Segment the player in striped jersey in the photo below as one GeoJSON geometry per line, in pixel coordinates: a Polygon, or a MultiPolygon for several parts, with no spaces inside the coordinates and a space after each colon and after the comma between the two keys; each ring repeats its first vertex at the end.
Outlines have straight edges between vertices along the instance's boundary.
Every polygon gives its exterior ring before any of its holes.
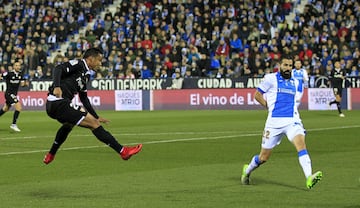
{"type": "Polygon", "coordinates": [[[297,107],[301,104],[301,100],[303,95],[304,87],[307,86],[308,80],[309,82],[309,77],[307,71],[303,68],[302,67],[302,63],[300,59],[299,59],[294,62],[294,68],[292,71],[292,73],[293,77],[299,81],[298,90],[297,88],[298,93],[296,93],[295,99],[297,107]]]}
{"type": "Polygon", "coordinates": [[[247,186],[250,182],[250,174],[257,168],[269,159],[273,148],[280,144],[282,137],[286,135],[288,139],[296,148],[298,155],[298,160],[306,178],[306,187],[310,189],[322,178],[322,172],[318,171],[313,174],[312,171],[311,159],[308,153],[305,141],[305,134],[306,132],[302,124],[295,100],[298,87],[298,80],[291,76],[293,61],[291,56],[283,55],[281,59],[280,71],[266,75],[255,92],[255,99],[268,110],[268,115],[263,134],[260,154],[253,156],[253,157],[249,164],[244,164],[241,178],[241,182],[247,186]]]}

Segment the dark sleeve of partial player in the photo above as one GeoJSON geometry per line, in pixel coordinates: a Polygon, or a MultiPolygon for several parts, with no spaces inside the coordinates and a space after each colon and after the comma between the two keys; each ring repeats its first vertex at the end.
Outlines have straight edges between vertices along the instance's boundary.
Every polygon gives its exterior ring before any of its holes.
{"type": "Polygon", "coordinates": [[[88,100],[87,92],[78,92],[80,100],[87,111],[97,119],[100,117],[98,116],[90,103],[89,98],[88,100]]]}
{"type": "Polygon", "coordinates": [[[6,79],[7,78],[8,72],[5,72],[1,74],[1,78],[4,79],[6,79]]]}
{"type": "Polygon", "coordinates": [[[328,77],[329,79],[333,79],[332,78],[334,75],[333,71],[331,71],[328,77]]]}
{"type": "Polygon", "coordinates": [[[345,79],[346,76],[346,72],[347,74],[346,70],[343,70],[342,73],[345,79]]]}
{"type": "Polygon", "coordinates": [[[60,87],[60,82],[62,74],[62,71],[65,70],[65,66],[63,65],[57,65],[54,70],[53,73],[53,83],[54,87],[60,87]]]}

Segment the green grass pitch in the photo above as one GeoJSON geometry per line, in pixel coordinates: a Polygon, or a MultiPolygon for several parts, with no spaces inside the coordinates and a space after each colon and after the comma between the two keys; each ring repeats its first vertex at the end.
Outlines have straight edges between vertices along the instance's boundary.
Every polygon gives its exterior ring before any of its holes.
{"type": "Polygon", "coordinates": [[[306,140],[314,171],[323,170],[324,178],[311,190],[306,190],[304,177],[294,148],[285,137],[280,145],[275,149],[270,160],[252,174],[252,185],[246,186],[241,185],[240,180],[242,165],[248,162],[254,154],[259,152],[262,132],[266,116],[266,111],[162,111],[122,112],[104,111],[98,112],[101,116],[110,119],[111,123],[105,126],[122,144],[131,145],[143,142],[143,151],[128,161],[123,161],[113,150],[99,142],[89,130],[77,127],[72,132],[52,163],[46,166],[41,161],[52,143],[59,123],[47,117],[45,112],[22,111],[17,125],[23,130],[19,133],[10,132],[9,126],[12,119],[13,110],[0,117],[0,207],[57,207],[88,207],[161,208],[231,208],[288,207],[360,208],[360,122],[360,111],[345,111],[346,118],[339,118],[336,111],[301,111],[303,123],[308,132],[306,140]]]}

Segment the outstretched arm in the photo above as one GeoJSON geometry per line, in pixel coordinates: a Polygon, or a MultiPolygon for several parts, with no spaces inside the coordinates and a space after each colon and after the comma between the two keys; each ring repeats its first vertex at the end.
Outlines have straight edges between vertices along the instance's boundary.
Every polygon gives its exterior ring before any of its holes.
{"type": "Polygon", "coordinates": [[[88,98],[87,93],[88,92],[79,92],[79,96],[80,100],[82,103],[84,107],[88,112],[89,113],[95,117],[99,122],[103,123],[107,123],[110,121],[106,119],[98,116],[96,112],[92,106],[88,98]]]}

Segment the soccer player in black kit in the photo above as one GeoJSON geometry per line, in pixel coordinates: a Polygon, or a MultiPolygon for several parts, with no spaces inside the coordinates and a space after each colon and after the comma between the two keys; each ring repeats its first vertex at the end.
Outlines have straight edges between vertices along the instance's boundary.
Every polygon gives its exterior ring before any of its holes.
{"type": "Polygon", "coordinates": [[[14,64],[13,65],[13,69],[7,72],[5,72],[1,75],[2,79],[6,79],[6,84],[5,99],[6,101],[4,106],[0,110],[0,116],[1,116],[10,109],[11,106],[14,106],[15,110],[13,116],[13,121],[10,127],[13,131],[18,132],[22,131],[18,128],[17,124],[17,120],[22,109],[21,103],[19,101],[17,97],[19,86],[25,86],[26,84],[21,72],[21,64],[19,60],[15,60],[14,64]]]}
{"type": "Polygon", "coordinates": [[[342,69],[339,60],[336,60],[334,64],[334,69],[332,70],[329,78],[332,86],[335,97],[335,100],[334,100],[329,103],[330,107],[331,105],[336,103],[340,118],[341,117],[345,117],[341,110],[341,105],[343,86],[343,80],[344,80],[346,76],[346,72],[345,69],[342,69]]]}
{"type": "Polygon", "coordinates": [[[56,66],[53,75],[53,84],[49,89],[46,106],[47,113],[50,117],[59,121],[62,125],[58,130],[54,141],[50,150],[45,156],[43,161],[46,165],[54,160],[56,152],[63,143],[75,125],[76,125],[90,129],[97,139],[106,144],[116,151],[123,160],[127,160],[133,155],[138,153],[142,148],[142,144],[131,147],[122,146],[108,131],[106,131],[100,123],[105,123],[109,122],[106,118],[99,117],[91,105],[87,95],[87,89],[86,84],[90,76],[90,70],[98,70],[100,69],[103,56],[102,50],[95,48],[90,48],[84,52],[82,59],[72,60],[69,61],[56,66]],[[75,94],[78,94],[84,108],[81,107],[72,103],[75,94]]]}

